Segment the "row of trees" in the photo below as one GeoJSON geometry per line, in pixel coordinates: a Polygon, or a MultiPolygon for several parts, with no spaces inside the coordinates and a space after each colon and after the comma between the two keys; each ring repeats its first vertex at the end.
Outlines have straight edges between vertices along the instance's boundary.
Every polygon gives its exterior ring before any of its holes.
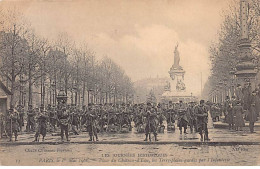
{"type": "Polygon", "coordinates": [[[68,96],[71,104],[82,105],[89,103],[101,103],[128,102],[133,96],[134,92],[131,80],[124,72],[121,67],[111,60],[110,58],[106,57],[101,60],[97,60],[94,52],[85,45],[78,47],[69,39],[67,33],[62,33],[54,43],[50,43],[47,39],[39,38],[30,27],[28,23],[17,10],[0,11],[0,22],[1,26],[0,33],[0,77],[10,90],[12,94],[10,99],[11,105],[21,104],[19,105],[35,104],[35,103],[44,105],[49,104],[56,104],[56,94],[63,89],[68,96]]]}
{"type": "MultiPolygon", "coordinates": [[[[211,75],[208,80],[204,88],[203,95],[208,97],[212,95],[213,92],[216,93],[224,92],[223,96],[229,95],[233,95],[236,86],[235,81],[235,67],[238,62],[238,58],[240,54],[239,51],[238,45],[240,38],[240,0],[235,0],[230,3],[228,10],[223,12],[223,21],[220,29],[218,33],[218,40],[211,45],[209,51],[212,68],[211,69],[211,75]]],[[[248,18],[249,34],[249,38],[251,42],[253,55],[255,58],[255,62],[259,65],[258,61],[259,57],[260,47],[260,0],[249,0],[248,18]]]]}

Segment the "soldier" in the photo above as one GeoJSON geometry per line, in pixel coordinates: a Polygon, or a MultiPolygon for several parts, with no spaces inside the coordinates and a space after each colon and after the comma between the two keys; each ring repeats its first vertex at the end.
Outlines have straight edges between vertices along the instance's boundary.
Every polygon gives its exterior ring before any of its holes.
{"type": "Polygon", "coordinates": [[[158,122],[159,124],[158,123],[159,127],[158,125],[158,132],[161,133],[159,132],[163,133],[165,128],[164,124],[163,123],[164,119],[165,121],[165,117],[163,113],[163,109],[160,103],[157,105],[157,114],[158,122]]]}
{"type": "Polygon", "coordinates": [[[204,141],[209,140],[208,135],[208,130],[207,126],[208,120],[208,113],[207,109],[204,104],[204,100],[200,100],[200,105],[196,106],[195,109],[195,113],[197,116],[197,125],[199,133],[201,137],[201,141],[203,141],[203,131],[205,135],[204,136],[204,141]]]}
{"type": "Polygon", "coordinates": [[[51,128],[51,131],[56,131],[57,116],[57,115],[54,105],[53,107],[50,105],[49,105],[47,110],[49,115],[49,120],[51,128]]]}
{"type": "Polygon", "coordinates": [[[177,126],[179,127],[180,133],[181,135],[182,133],[182,128],[184,128],[184,133],[187,134],[186,130],[187,130],[188,121],[186,113],[187,113],[187,110],[185,105],[182,101],[181,99],[179,102],[179,103],[176,108],[176,112],[179,114],[177,114],[178,118],[178,122],[177,126]]]}
{"type": "Polygon", "coordinates": [[[149,137],[150,142],[151,140],[151,132],[153,132],[155,139],[155,141],[158,141],[157,136],[157,122],[155,122],[159,119],[157,119],[157,115],[155,110],[152,106],[151,103],[147,103],[147,108],[143,115],[146,117],[146,123],[145,132],[145,136],[146,136],[144,141],[147,141],[148,139],[148,135],[149,137]]]}
{"type": "Polygon", "coordinates": [[[60,107],[58,111],[58,122],[60,126],[61,130],[61,138],[62,142],[64,138],[64,134],[65,132],[66,140],[69,141],[69,123],[70,119],[69,112],[65,106],[66,105],[64,105],[60,107]]]}
{"type": "Polygon", "coordinates": [[[166,113],[167,125],[167,130],[175,130],[175,118],[176,112],[175,114],[174,103],[173,105],[172,101],[170,101],[168,106],[166,110],[165,109],[166,113]]]}
{"type": "Polygon", "coordinates": [[[18,122],[19,116],[17,111],[13,109],[12,105],[8,112],[6,124],[7,125],[7,129],[10,140],[11,142],[12,140],[12,136],[14,132],[15,140],[15,141],[19,141],[17,140],[18,134],[18,122]]]}
{"type": "Polygon", "coordinates": [[[42,140],[43,142],[47,132],[47,124],[48,116],[46,111],[42,109],[41,110],[38,115],[37,118],[37,127],[35,135],[35,140],[33,141],[39,141],[40,133],[43,137],[42,140]]]}
{"type": "Polygon", "coordinates": [[[94,136],[96,137],[96,141],[98,141],[97,130],[97,120],[96,122],[97,115],[95,111],[94,106],[93,104],[89,104],[89,111],[87,113],[87,130],[89,133],[90,138],[89,141],[94,141],[94,136]]]}
{"type": "Polygon", "coordinates": [[[194,109],[195,103],[191,102],[188,107],[187,111],[189,124],[191,133],[193,133],[193,129],[194,129],[196,133],[197,131],[197,124],[196,117],[194,109]]]}
{"type": "Polygon", "coordinates": [[[130,113],[127,107],[122,107],[121,113],[122,111],[121,118],[121,127],[125,126],[129,128],[130,131],[131,129],[131,124],[130,113]]]}
{"type": "Polygon", "coordinates": [[[22,105],[18,105],[17,108],[17,109],[19,116],[18,122],[19,126],[19,131],[22,132],[22,128],[24,125],[24,107],[22,105]]]}
{"type": "Polygon", "coordinates": [[[29,105],[28,107],[27,122],[26,130],[27,132],[32,131],[36,130],[35,129],[35,118],[34,120],[35,116],[35,111],[33,109],[32,105],[29,105]]]}
{"type": "Polygon", "coordinates": [[[77,111],[75,106],[74,105],[71,109],[70,113],[70,117],[71,121],[72,131],[75,135],[79,135],[79,133],[77,131],[79,123],[79,120],[78,111],[77,111]]]}

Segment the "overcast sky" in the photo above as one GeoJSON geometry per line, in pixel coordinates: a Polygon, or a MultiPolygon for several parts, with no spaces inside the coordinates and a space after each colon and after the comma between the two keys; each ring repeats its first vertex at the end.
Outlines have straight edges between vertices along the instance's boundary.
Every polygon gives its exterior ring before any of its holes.
{"type": "Polygon", "coordinates": [[[208,48],[210,44],[217,36],[217,32],[221,23],[221,12],[226,9],[230,0],[127,0],[87,0],[83,1],[75,0],[56,0],[28,1],[15,4],[24,11],[26,16],[39,35],[50,38],[54,38],[61,32],[66,32],[77,42],[85,41],[92,50],[94,50],[99,58],[106,55],[112,58],[115,62],[119,64],[132,79],[134,81],[148,77],[169,77],[168,71],[173,63],[173,56],[174,46],[179,42],[179,50],[181,59],[180,64],[186,70],[185,80],[186,86],[195,93],[200,93],[200,72],[203,72],[203,83],[205,83],[210,71],[210,65],[208,57],[208,48]]]}

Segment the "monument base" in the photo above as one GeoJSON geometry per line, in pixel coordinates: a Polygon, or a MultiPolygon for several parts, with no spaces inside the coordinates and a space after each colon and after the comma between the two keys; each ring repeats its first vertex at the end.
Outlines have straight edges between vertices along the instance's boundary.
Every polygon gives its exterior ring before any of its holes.
{"type": "Polygon", "coordinates": [[[175,102],[179,102],[181,100],[184,102],[192,102],[197,101],[197,99],[194,95],[193,97],[192,95],[189,91],[188,93],[185,89],[185,91],[167,91],[162,94],[162,100],[167,102],[170,101],[175,102]]]}

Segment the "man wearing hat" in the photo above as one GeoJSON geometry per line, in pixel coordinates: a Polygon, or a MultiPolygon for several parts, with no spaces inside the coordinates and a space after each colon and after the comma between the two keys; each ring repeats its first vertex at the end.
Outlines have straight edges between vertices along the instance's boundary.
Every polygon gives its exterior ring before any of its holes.
{"type": "Polygon", "coordinates": [[[35,135],[35,140],[33,141],[39,141],[40,133],[43,137],[42,140],[43,142],[47,132],[47,125],[48,115],[46,111],[47,110],[42,109],[41,110],[38,115],[37,118],[37,125],[38,123],[35,135]]]}
{"type": "Polygon", "coordinates": [[[17,140],[18,134],[18,122],[19,116],[17,111],[15,110],[14,110],[13,106],[11,106],[8,112],[7,117],[6,126],[7,124],[7,129],[10,140],[11,142],[12,140],[12,136],[14,132],[15,140],[15,141],[19,141],[17,140]]]}
{"type": "Polygon", "coordinates": [[[146,123],[145,132],[145,136],[146,136],[144,141],[147,141],[148,140],[148,136],[149,136],[149,140],[151,140],[150,132],[151,134],[151,131],[154,135],[155,139],[155,141],[158,141],[157,136],[157,119],[158,121],[157,117],[156,110],[153,108],[151,103],[149,101],[147,104],[146,112],[145,110],[144,115],[146,118],[146,123]]]}
{"type": "Polygon", "coordinates": [[[178,122],[177,126],[179,127],[180,133],[181,135],[182,133],[182,128],[184,128],[184,132],[186,135],[187,131],[186,133],[188,122],[187,113],[187,109],[185,105],[182,101],[183,100],[180,100],[178,105],[176,106],[176,110],[178,118],[178,122]]]}
{"type": "Polygon", "coordinates": [[[247,110],[248,117],[247,115],[247,119],[249,122],[249,128],[251,133],[254,133],[254,124],[257,120],[256,107],[255,102],[252,102],[250,108],[248,112],[247,110]]]}
{"type": "Polygon", "coordinates": [[[234,120],[233,109],[233,105],[232,100],[231,102],[229,96],[226,96],[226,100],[224,104],[224,110],[225,118],[225,122],[229,124],[229,130],[233,129],[234,127],[234,120]]]}
{"type": "Polygon", "coordinates": [[[34,109],[33,111],[33,106],[31,105],[28,106],[27,120],[27,124],[26,128],[27,132],[32,131],[36,130],[35,129],[35,114],[36,116],[34,109]]]}
{"type": "Polygon", "coordinates": [[[233,109],[234,111],[234,122],[236,131],[240,130],[241,131],[242,131],[242,127],[246,126],[245,125],[243,115],[244,110],[243,112],[243,107],[241,105],[240,101],[238,100],[237,99],[236,104],[233,109]]]}
{"type": "Polygon", "coordinates": [[[200,105],[196,106],[195,109],[195,113],[197,116],[197,125],[199,133],[201,137],[201,141],[203,141],[203,130],[205,134],[204,137],[205,140],[209,140],[208,135],[208,130],[207,126],[208,120],[208,111],[204,104],[205,104],[204,100],[200,100],[200,105]]]}
{"type": "Polygon", "coordinates": [[[20,132],[22,132],[22,128],[24,125],[24,113],[25,115],[24,111],[24,107],[22,105],[18,105],[17,108],[17,109],[19,116],[18,122],[19,124],[19,128],[20,132]]]}
{"type": "Polygon", "coordinates": [[[51,129],[51,131],[56,131],[57,116],[57,114],[54,106],[48,105],[47,111],[49,116],[49,120],[51,129]]]}
{"type": "Polygon", "coordinates": [[[96,113],[94,104],[89,104],[89,110],[87,112],[87,130],[89,133],[89,137],[90,137],[89,141],[94,141],[94,139],[95,137],[97,142],[98,141],[97,130],[97,120],[96,122],[97,115],[96,113]]]}
{"type": "Polygon", "coordinates": [[[69,110],[66,110],[68,109],[64,106],[60,106],[57,112],[58,122],[60,126],[61,130],[61,138],[62,142],[64,138],[64,134],[65,132],[66,140],[69,141],[69,123],[70,119],[69,110]]]}

